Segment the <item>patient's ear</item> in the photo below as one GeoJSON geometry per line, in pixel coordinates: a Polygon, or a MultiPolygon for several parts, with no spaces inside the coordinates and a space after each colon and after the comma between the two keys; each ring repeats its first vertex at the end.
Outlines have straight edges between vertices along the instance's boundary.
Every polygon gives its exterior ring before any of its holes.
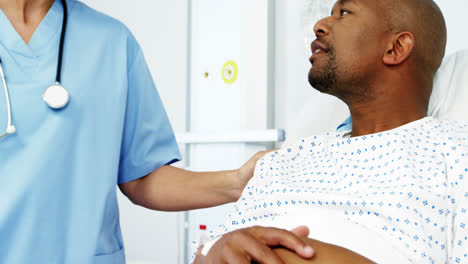
{"type": "Polygon", "coordinates": [[[393,65],[398,65],[402,63],[407,60],[407,59],[412,53],[415,47],[415,42],[413,34],[409,32],[402,32],[397,34],[393,37],[393,41],[389,44],[384,55],[383,59],[383,63],[390,66],[393,65]]]}

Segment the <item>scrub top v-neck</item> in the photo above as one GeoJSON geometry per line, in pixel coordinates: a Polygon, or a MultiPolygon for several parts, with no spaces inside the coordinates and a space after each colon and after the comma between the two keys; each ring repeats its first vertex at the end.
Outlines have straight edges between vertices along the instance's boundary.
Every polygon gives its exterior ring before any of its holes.
{"type": "MultiPolygon", "coordinates": [[[[33,34],[28,44],[27,45],[15,29],[3,11],[0,10],[0,24],[2,29],[0,32],[0,40],[2,51],[1,53],[4,64],[10,66],[10,60],[12,60],[16,67],[20,67],[26,74],[33,74],[42,59],[46,56],[52,57],[57,55],[63,16],[63,9],[60,1],[55,1],[33,34]]],[[[14,76],[9,77],[14,79],[14,76]]]]}
{"type": "MultiPolygon", "coordinates": [[[[60,37],[63,15],[63,8],[60,0],[56,0],[34,33],[28,45],[17,33],[4,13],[0,11],[0,53],[10,94],[13,122],[17,129],[17,133],[0,138],[0,263],[125,263],[116,194],[116,185],[143,177],[161,166],[180,160],[180,155],[171,126],[140,47],[130,31],[120,22],[98,12],[75,0],[67,0],[69,18],[63,58],[62,82],[70,93],[70,101],[66,108],[57,111],[48,107],[42,100],[44,89],[55,82],[60,37]]],[[[5,96],[0,92],[0,125],[6,124],[7,117],[5,96]]]]}

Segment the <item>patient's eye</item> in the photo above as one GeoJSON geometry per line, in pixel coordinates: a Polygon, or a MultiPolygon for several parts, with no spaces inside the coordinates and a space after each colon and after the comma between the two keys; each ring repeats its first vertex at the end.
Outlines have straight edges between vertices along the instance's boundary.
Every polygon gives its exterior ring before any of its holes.
{"type": "Polygon", "coordinates": [[[350,14],[350,12],[346,10],[342,9],[340,9],[340,15],[343,16],[349,14],[350,14]]]}

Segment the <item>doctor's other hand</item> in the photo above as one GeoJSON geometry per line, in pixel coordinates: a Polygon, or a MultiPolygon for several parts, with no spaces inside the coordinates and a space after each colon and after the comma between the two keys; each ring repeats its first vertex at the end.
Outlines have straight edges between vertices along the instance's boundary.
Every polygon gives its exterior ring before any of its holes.
{"type": "Polygon", "coordinates": [[[238,175],[240,191],[239,196],[243,189],[244,189],[248,182],[252,177],[254,173],[257,161],[259,160],[268,153],[274,151],[278,150],[277,149],[273,149],[273,150],[262,151],[258,152],[247,161],[238,171],[238,175]]]}
{"type": "Polygon", "coordinates": [[[206,257],[201,254],[202,248],[199,249],[194,264],[213,264],[224,263],[251,264],[253,260],[256,263],[281,264],[285,264],[280,258],[271,248],[281,246],[294,252],[299,256],[308,259],[312,258],[314,254],[314,250],[305,242],[300,238],[308,238],[309,230],[306,226],[301,226],[291,231],[269,227],[262,227],[256,226],[250,228],[240,229],[226,234],[217,241],[209,251],[206,257]]]}

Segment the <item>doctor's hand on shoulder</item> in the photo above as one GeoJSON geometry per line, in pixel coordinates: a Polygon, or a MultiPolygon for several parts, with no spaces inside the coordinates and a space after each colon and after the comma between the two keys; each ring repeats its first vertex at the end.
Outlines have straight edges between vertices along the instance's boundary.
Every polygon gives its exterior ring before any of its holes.
{"type": "Polygon", "coordinates": [[[258,152],[253,156],[238,170],[239,176],[237,177],[239,180],[240,191],[241,193],[242,191],[252,177],[254,173],[256,165],[257,162],[264,156],[268,153],[276,150],[278,149],[274,149],[272,150],[262,151],[258,152]]]}
{"type": "Polygon", "coordinates": [[[241,229],[225,234],[211,247],[206,256],[202,254],[203,246],[198,251],[193,264],[206,264],[229,263],[244,264],[258,263],[281,264],[285,263],[281,259],[272,249],[272,247],[282,247],[290,250],[294,252],[300,257],[307,259],[313,258],[314,250],[305,242],[300,238],[307,238],[309,231],[307,227],[303,226],[297,228],[291,231],[269,227],[262,227],[257,226],[253,227],[241,229]]]}
{"type": "Polygon", "coordinates": [[[121,190],[133,203],[150,209],[162,211],[177,211],[197,209],[210,207],[237,201],[248,182],[254,174],[256,162],[273,149],[269,151],[263,151],[256,154],[237,170],[233,170],[209,172],[195,172],[168,165],[162,166],[146,176],[133,181],[121,184],[119,186],[121,190]]]}

